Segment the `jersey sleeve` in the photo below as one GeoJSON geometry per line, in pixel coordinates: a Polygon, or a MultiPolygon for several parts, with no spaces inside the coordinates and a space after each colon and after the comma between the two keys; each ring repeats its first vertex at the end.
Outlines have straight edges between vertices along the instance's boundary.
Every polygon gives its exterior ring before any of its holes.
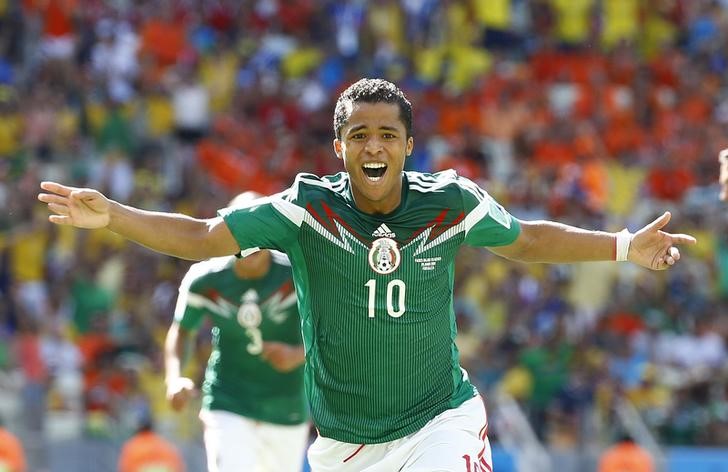
{"type": "Polygon", "coordinates": [[[236,240],[244,256],[259,249],[273,249],[285,252],[285,248],[290,246],[296,239],[306,211],[295,203],[297,184],[282,193],[252,201],[248,204],[243,206],[225,208],[218,210],[218,215],[222,217],[236,240]]]}
{"type": "Polygon", "coordinates": [[[465,215],[464,221],[466,230],[465,243],[474,246],[496,247],[510,244],[516,240],[521,231],[519,222],[483,189],[469,179],[462,177],[457,178],[461,194],[465,215]]]}
{"type": "Polygon", "coordinates": [[[204,308],[204,298],[200,293],[195,293],[193,289],[196,278],[196,269],[197,263],[190,268],[180,284],[179,291],[174,314],[174,319],[181,327],[191,331],[197,329],[201,324],[206,312],[204,308]]]}

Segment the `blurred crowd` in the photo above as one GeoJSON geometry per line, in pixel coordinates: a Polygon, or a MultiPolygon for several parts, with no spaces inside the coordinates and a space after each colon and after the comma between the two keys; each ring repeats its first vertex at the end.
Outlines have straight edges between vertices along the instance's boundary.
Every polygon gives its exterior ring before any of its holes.
{"type": "MultiPolygon", "coordinates": [[[[625,263],[596,263],[556,266],[514,264],[477,249],[462,252],[456,284],[459,343],[464,365],[483,392],[507,392],[522,405],[539,437],[548,445],[573,449],[595,439],[609,441],[617,404],[628,400],[662,444],[728,446],[728,224],[718,201],[718,151],[728,145],[728,0],[171,0],[0,0],[0,248],[0,416],[21,420],[31,447],[50,438],[79,434],[107,437],[129,434],[140,419],[153,415],[161,429],[189,438],[199,434],[192,407],[186,419],[172,413],[164,399],[161,344],[172,315],[178,283],[190,263],[154,254],[104,231],[84,231],[51,226],[36,199],[39,181],[48,179],[97,188],[115,199],[148,209],[173,210],[208,218],[242,189],[270,193],[284,189],[298,172],[333,173],[342,169],[331,148],[333,104],[342,88],[360,77],[384,77],[400,85],[414,103],[415,149],[407,167],[427,172],[451,167],[478,182],[520,219],[548,218],[598,230],[636,229],[666,209],[673,213],[669,231],[692,233],[700,241],[673,270],[653,274],[625,263]]],[[[200,358],[190,376],[201,376],[206,350],[197,348],[200,358]]]]}

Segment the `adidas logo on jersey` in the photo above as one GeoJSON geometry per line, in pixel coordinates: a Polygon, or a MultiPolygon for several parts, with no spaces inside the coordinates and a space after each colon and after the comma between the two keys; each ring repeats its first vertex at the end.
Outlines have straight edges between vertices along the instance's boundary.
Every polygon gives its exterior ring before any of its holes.
{"type": "Polygon", "coordinates": [[[389,238],[395,238],[396,236],[388,227],[387,225],[383,223],[372,233],[372,236],[378,238],[386,237],[389,238]]]}

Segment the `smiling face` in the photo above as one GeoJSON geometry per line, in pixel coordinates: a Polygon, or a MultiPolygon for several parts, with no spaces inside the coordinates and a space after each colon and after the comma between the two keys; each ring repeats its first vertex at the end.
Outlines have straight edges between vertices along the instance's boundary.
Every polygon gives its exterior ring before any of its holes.
{"type": "Polygon", "coordinates": [[[382,102],[353,102],[347,123],[341,128],[341,139],[334,139],[334,148],[338,157],[343,160],[345,169],[349,173],[354,200],[359,210],[372,214],[378,213],[385,214],[395,210],[401,201],[402,175],[405,159],[413,150],[413,137],[408,137],[405,125],[400,117],[400,110],[398,104],[382,102]]]}

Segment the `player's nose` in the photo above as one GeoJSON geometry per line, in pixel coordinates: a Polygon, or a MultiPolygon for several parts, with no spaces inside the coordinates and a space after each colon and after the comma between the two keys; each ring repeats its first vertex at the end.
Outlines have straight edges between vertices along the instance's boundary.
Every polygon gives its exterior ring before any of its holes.
{"type": "Polygon", "coordinates": [[[365,150],[368,154],[375,155],[381,152],[383,148],[383,143],[378,137],[374,136],[368,139],[365,144],[365,150]]]}

